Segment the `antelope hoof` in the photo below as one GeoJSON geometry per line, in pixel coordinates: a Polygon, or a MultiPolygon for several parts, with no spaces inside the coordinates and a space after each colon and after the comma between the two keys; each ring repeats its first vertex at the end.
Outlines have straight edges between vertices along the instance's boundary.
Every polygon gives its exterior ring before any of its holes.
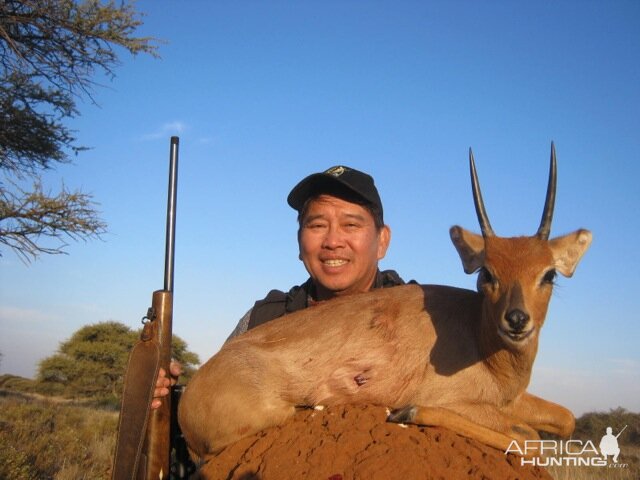
{"type": "Polygon", "coordinates": [[[392,411],[387,418],[387,421],[394,423],[412,423],[416,416],[417,412],[417,406],[409,405],[402,408],[398,409],[392,411]]]}

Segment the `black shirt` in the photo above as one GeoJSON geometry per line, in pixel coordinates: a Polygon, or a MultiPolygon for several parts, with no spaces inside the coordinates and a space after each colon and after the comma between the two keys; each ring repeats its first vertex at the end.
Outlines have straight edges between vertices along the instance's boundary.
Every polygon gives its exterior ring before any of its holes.
{"type": "MultiPolygon", "coordinates": [[[[303,285],[293,287],[286,293],[279,290],[271,290],[265,298],[256,302],[251,312],[247,329],[250,329],[274,319],[278,318],[286,314],[307,308],[315,298],[315,288],[312,280],[310,277],[303,285]]],[[[405,284],[404,281],[394,270],[378,271],[372,289],[392,287],[405,284]]],[[[417,283],[413,280],[408,283],[417,283]]]]}

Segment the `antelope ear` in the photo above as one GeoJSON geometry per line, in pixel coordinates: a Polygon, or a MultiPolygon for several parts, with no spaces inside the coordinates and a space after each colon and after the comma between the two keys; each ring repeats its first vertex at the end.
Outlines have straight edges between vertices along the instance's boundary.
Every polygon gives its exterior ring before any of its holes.
{"type": "Polygon", "coordinates": [[[575,232],[550,240],[549,244],[553,253],[556,270],[566,277],[572,276],[581,258],[591,244],[592,238],[591,232],[587,230],[581,229],[575,232]]]}
{"type": "Polygon", "coordinates": [[[453,226],[450,230],[450,237],[461,259],[465,273],[469,274],[474,272],[481,268],[484,264],[485,254],[485,245],[483,236],[470,232],[458,226],[453,226]]]}

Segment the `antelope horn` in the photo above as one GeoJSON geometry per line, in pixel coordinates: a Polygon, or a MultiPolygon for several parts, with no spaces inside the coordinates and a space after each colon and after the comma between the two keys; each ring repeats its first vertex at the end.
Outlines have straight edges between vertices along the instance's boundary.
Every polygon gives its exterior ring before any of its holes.
{"type": "Polygon", "coordinates": [[[540,225],[536,235],[543,240],[549,240],[551,225],[555,202],[557,178],[557,172],[555,148],[553,141],[551,144],[551,151],[549,175],[546,198],[545,204],[540,225]]]}
{"type": "Polygon", "coordinates": [[[472,186],[473,196],[476,212],[483,237],[495,236],[487,215],[481,193],[476,170],[472,149],[470,147],[469,152],[469,158],[472,186]]]}

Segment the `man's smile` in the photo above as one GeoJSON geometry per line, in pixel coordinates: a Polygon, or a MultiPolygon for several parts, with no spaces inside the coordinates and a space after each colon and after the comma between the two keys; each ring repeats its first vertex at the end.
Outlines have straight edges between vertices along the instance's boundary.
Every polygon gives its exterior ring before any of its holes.
{"type": "Polygon", "coordinates": [[[326,260],[322,260],[323,265],[330,267],[338,267],[344,265],[348,263],[348,260],[342,259],[324,259],[326,260]]]}

